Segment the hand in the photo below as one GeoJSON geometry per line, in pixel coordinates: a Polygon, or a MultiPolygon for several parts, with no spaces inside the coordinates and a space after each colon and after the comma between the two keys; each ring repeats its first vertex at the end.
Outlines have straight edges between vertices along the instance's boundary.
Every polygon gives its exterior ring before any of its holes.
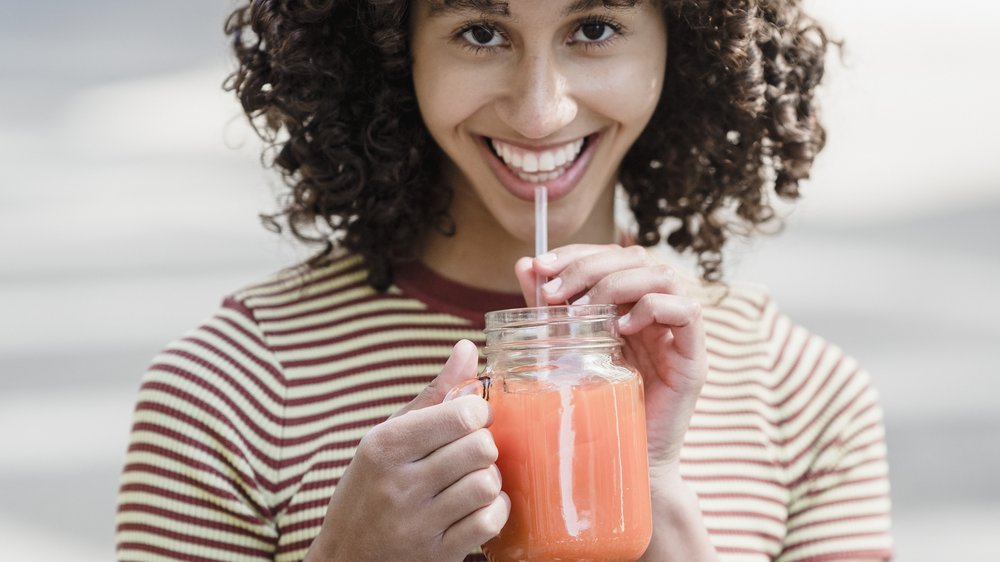
{"type": "Polygon", "coordinates": [[[491,411],[485,400],[477,396],[466,396],[442,403],[444,396],[451,387],[477,375],[477,349],[470,341],[462,340],[456,346],[438,377],[416,398],[389,419],[373,428],[361,441],[330,502],[322,528],[306,556],[307,561],[322,560],[355,561],[372,560],[459,561],[469,552],[499,533],[509,514],[510,500],[501,490],[500,474],[496,466],[497,450],[487,426],[491,420],[491,411]]]}
{"type": "Polygon", "coordinates": [[[576,298],[571,304],[618,304],[623,315],[618,323],[623,338],[623,355],[643,375],[651,476],[655,479],[668,478],[677,473],[681,446],[707,373],[707,357],[703,322],[699,302],[686,296],[683,286],[672,268],[653,259],[645,249],[639,246],[570,245],[556,249],[543,256],[520,259],[514,268],[528,305],[535,306],[536,274],[550,279],[543,287],[544,304],[560,304],[576,298]]]}

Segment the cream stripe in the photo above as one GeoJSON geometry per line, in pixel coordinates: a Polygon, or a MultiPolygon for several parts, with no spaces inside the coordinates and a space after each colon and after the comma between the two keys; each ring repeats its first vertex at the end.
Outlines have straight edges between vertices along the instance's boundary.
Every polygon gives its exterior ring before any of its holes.
{"type": "MultiPolygon", "coordinates": [[[[308,332],[268,336],[268,341],[271,346],[276,347],[299,345],[340,337],[348,336],[362,331],[376,328],[389,329],[406,324],[421,326],[421,330],[427,330],[426,326],[443,324],[452,326],[445,330],[436,327],[432,333],[452,333],[457,329],[468,329],[454,319],[441,315],[422,314],[418,315],[398,313],[399,307],[388,308],[380,315],[367,317],[351,321],[340,322],[324,328],[317,328],[308,332]]],[[[367,308],[375,310],[379,307],[359,307],[360,311],[367,308]]],[[[479,331],[468,330],[479,336],[479,331]]]]}
{"type": "MultiPolygon", "coordinates": [[[[207,558],[213,560],[232,560],[236,557],[241,560],[270,560],[270,556],[252,557],[246,554],[236,554],[226,550],[213,548],[185,541],[166,538],[155,534],[137,531],[124,531],[117,534],[118,542],[135,542],[171,550],[187,556],[207,558]]],[[[154,559],[141,550],[130,551],[126,550],[117,552],[120,560],[139,560],[154,559]]]]}
{"type": "Polygon", "coordinates": [[[276,529],[265,526],[251,526],[236,517],[228,517],[223,513],[200,509],[192,505],[168,500],[149,494],[139,494],[127,493],[122,495],[121,502],[126,503],[150,504],[154,503],[158,506],[184,515],[188,515],[252,531],[255,536],[249,536],[240,533],[218,529],[194,523],[190,523],[153,513],[134,511],[126,511],[117,515],[117,523],[144,524],[197,537],[264,550],[272,550],[272,545],[278,534],[276,529]],[[192,513],[193,509],[199,509],[198,513],[192,513]]]}

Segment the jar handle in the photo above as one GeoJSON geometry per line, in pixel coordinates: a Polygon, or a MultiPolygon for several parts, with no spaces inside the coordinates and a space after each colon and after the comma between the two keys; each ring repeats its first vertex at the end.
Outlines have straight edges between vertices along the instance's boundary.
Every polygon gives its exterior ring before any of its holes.
{"type": "Polygon", "coordinates": [[[477,394],[489,402],[490,388],[492,381],[490,376],[484,375],[476,379],[472,379],[456,386],[449,390],[443,401],[448,401],[461,396],[477,394]]]}

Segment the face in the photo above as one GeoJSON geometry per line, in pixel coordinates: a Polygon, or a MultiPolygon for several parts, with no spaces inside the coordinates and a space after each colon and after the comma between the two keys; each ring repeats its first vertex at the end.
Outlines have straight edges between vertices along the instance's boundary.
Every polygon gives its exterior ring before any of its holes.
{"type": "Polygon", "coordinates": [[[423,121],[445,156],[442,179],[456,190],[452,213],[461,232],[464,216],[476,216],[479,225],[485,219],[515,239],[528,242],[534,235],[533,200],[536,185],[545,184],[549,195],[549,238],[557,244],[579,240],[581,231],[596,221],[613,228],[613,190],[622,159],[650,119],[660,97],[666,59],[666,32],[661,12],[650,1],[608,2],[621,7],[607,7],[599,0],[509,0],[505,2],[477,2],[458,0],[415,0],[412,21],[413,80],[423,121]]]}

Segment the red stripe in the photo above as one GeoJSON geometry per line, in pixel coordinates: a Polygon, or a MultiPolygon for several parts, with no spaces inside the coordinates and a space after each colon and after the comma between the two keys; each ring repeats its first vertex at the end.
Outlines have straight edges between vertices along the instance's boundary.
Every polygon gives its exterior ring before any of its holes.
{"type": "MultiPolygon", "coordinates": [[[[283,314],[278,314],[259,319],[262,325],[284,322],[312,317],[321,318],[325,313],[342,312],[356,306],[371,302],[378,302],[381,306],[392,307],[392,301],[413,302],[408,297],[390,293],[377,293],[369,288],[370,292],[365,290],[366,286],[362,281],[347,287],[341,288],[339,292],[351,290],[361,293],[359,296],[324,306],[283,314]]],[[[271,307],[276,310],[291,305],[285,305],[271,307]]],[[[336,291],[324,296],[331,297],[335,295],[336,291]]],[[[295,301],[294,305],[299,305],[303,301],[295,301]]]]}
{"type": "MultiPolygon", "coordinates": [[[[801,428],[792,436],[778,441],[780,445],[793,444],[808,430],[816,425],[819,419],[825,415],[852,381],[855,372],[845,378],[842,383],[810,420],[802,424],[801,428]]],[[[796,461],[815,447],[823,437],[829,433],[830,426],[847,410],[851,407],[867,393],[868,387],[862,386],[857,393],[849,398],[846,403],[828,418],[819,431],[816,438],[810,443],[806,445],[792,457],[792,462],[796,461]]],[[[796,417],[809,406],[814,402],[810,402],[796,413],[796,417]]],[[[832,378],[832,373],[827,379],[832,378]]]]}
{"type": "MultiPolygon", "coordinates": [[[[128,449],[129,452],[138,451],[146,452],[165,457],[205,472],[214,474],[233,485],[233,490],[238,490],[242,487],[251,488],[265,487],[270,490],[272,485],[263,475],[244,473],[231,464],[230,460],[218,450],[191,439],[169,428],[153,424],[144,423],[135,425],[133,431],[148,431],[173,440],[172,445],[182,444],[188,449],[193,448],[198,449],[212,457],[219,462],[219,466],[230,469],[232,473],[238,475],[241,481],[233,480],[232,475],[220,471],[215,467],[182,455],[171,449],[148,443],[139,442],[131,444],[128,449]]],[[[219,441],[238,456],[243,459],[242,452],[231,450],[232,444],[219,441]]],[[[262,456],[261,461],[267,465],[273,465],[274,461],[262,456]]]]}
{"type": "MultiPolygon", "coordinates": [[[[783,360],[791,345],[791,340],[794,330],[789,330],[777,351],[771,364],[759,366],[755,365],[749,367],[744,365],[733,367],[724,367],[720,365],[712,365],[712,358],[709,356],[709,381],[717,386],[739,386],[747,382],[730,383],[711,378],[713,373],[745,373],[749,370],[757,370],[766,375],[774,375],[779,374],[776,370],[779,363],[783,360]]],[[[794,372],[797,364],[801,356],[808,347],[811,340],[806,340],[798,350],[799,357],[785,373],[781,379],[772,385],[768,385],[756,380],[749,381],[772,392],[780,388],[794,372]]]]}
{"type": "MultiPolygon", "coordinates": [[[[244,496],[238,495],[229,490],[210,485],[187,474],[182,474],[160,467],[146,463],[137,463],[127,463],[122,471],[126,474],[134,474],[143,473],[155,475],[160,478],[164,478],[178,482],[198,489],[214,497],[236,501],[243,501],[244,496]]],[[[246,520],[255,522],[257,520],[252,518],[246,520]]]]}
{"type": "Polygon", "coordinates": [[[119,513],[130,512],[156,515],[168,519],[195,527],[213,529],[243,536],[260,539],[261,535],[247,528],[231,524],[186,514],[150,505],[135,503],[124,503],[119,508],[119,513]]]}
{"type": "Polygon", "coordinates": [[[766,561],[771,561],[772,559],[773,552],[750,548],[743,547],[721,546],[715,546],[717,553],[737,554],[751,554],[764,556],[766,561]]]}
{"type": "MultiPolygon", "coordinates": [[[[135,523],[125,523],[118,526],[118,532],[122,533],[130,531],[141,532],[150,534],[189,544],[194,544],[238,554],[259,557],[270,557],[274,549],[264,550],[242,545],[223,542],[161,528],[150,525],[135,523]]],[[[185,560],[188,555],[183,555],[185,560]]]]}
{"type": "Polygon", "coordinates": [[[890,514],[889,510],[869,513],[857,514],[826,519],[803,523],[794,525],[794,530],[799,530],[811,527],[865,519],[880,518],[885,518],[887,527],[890,514]]]}
{"type": "Polygon", "coordinates": [[[850,533],[846,533],[811,539],[788,545],[783,549],[783,554],[790,552],[803,547],[818,544],[824,542],[867,537],[881,537],[888,538],[886,531],[881,530],[877,531],[870,531],[850,533]]]}
{"type": "MultiPolygon", "coordinates": [[[[241,410],[230,396],[231,391],[240,394],[262,417],[280,425],[280,418],[248,391],[247,385],[233,377],[231,373],[202,357],[183,350],[172,349],[165,352],[164,355],[177,356],[196,364],[213,375],[212,379],[194,373],[183,367],[164,363],[155,363],[149,367],[149,371],[156,371],[177,377],[193,384],[222,400],[226,405],[235,410],[241,410]],[[226,388],[224,391],[222,382],[226,388]]],[[[247,382],[260,389],[274,403],[273,408],[281,410],[284,397],[277,394],[252,373],[234,363],[233,365],[247,382]]],[[[155,388],[171,394],[182,392],[173,385],[154,381],[147,381],[142,388],[155,388]]],[[[220,352],[220,359],[232,361],[220,352]]]]}
{"type": "Polygon", "coordinates": [[[273,281],[262,283],[241,291],[248,301],[270,299],[294,293],[300,293],[293,297],[294,302],[300,302],[301,296],[310,288],[323,284],[340,277],[344,277],[364,271],[364,266],[360,258],[355,258],[357,263],[344,265],[349,260],[339,259],[327,263],[317,269],[312,269],[305,266],[289,271],[290,275],[283,275],[273,281]]]}
{"type": "Polygon", "coordinates": [[[710,534],[720,536],[749,536],[763,539],[773,543],[777,546],[781,546],[782,538],[770,533],[756,530],[721,528],[707,528],[707,530],[710,534]]]}
{"type": "Polygon", "coordinates": [[[828,501],[811,505],[794,511],[789,511],[789,526],[792,527],[792,521],[796,518],[800,517],[804,514],[814,510],[836,505],[865,502],[877,500],[889,499],[889,493],[879,493],[862,496],[857,496],[835,500],[828,501]]]}
{"type": "Polygon", "coordinates": [[[292,524],[287,525],[282,527],[282,533],[285,535],[289,535],[296,532],[311,528],[317,528],[321,527],[324,519],[324,516],[314,518],[305,520],[292,524]]]}
{"type": "MultiPolygon", "coordinates": [[[[206,558],[165,548],[155,546],[150,544],[134,542],[119,542],[117,549],[119,553],[126,550],[130,550],[150,553],[165,557],[171,560],[182,560],[186,562],[220,562],[216,559],[206,558]]],[[[269,554],[261,554],[260,559],[273,562],[273,557],[269,554]]]]}
{"type": "MultiPolygon", "coordinates": [[[[787,503],[783,500],[772,496],[765,496],[751,493],[735,492],[698,492],[697,495],[703,499],[735,499],[761,501],[774,504],[785,507],[787,503]]],[[[684,479],[689,479],[686,475],[684,479]]],[[[786,492],[787,490],[782,490],[786,492]]]]}
{"type": "Polygon", "coordinates": [[[888,548],[880,549],[840,550],[831,553],[814,555],[799,559],[795,562],[821,562],[866,560],[873,559],[883,561],[887,561],[894,557],[894,553],[892,549],[888,548]]]}
{"type": "Polygon", "coordinates": [[[772,521],[783,525],[786,521],[785,517],[780,517],[760,512],[729,510],[702,510],[703,516],[715,517],[719,517],[747,519],[758,519],[772,521]]]}
{"type": "MultiPolygon", "coordinates": [[[[162,355],[179,357],[194,363],[215,375],[227,384],[230,389],[238,393],[250,402],[265,417],[271,415],[269,410],[253,395],[247,390],[247,386],[234,378],[229,371],[223,369],[216,363],[188,351],[174,348],[164,351],[162,355]]],[[[219,360],[229,364],[253,386],[257,388],[271,400],[280,409],[284,398],[267,385],[252,372],[226,354],[201,341],[192,339],[187,341],[217,355],[219,360]]],[[[204,388],[214,394],[219,395],[226,394],[216,385],[211,385],[209,380],[193,373],[182,367],[161,363],[155,363],[148,369],[170,373],[179,376],[204,388]]]]}
{"type": "Polygon", "coordinates": [[[267,279],[250,286],[240,292],[252,298],[258,295],[265,297],[275,296],[288,293],[301,287],[305,283],[307,287],[312,280],[308,279],[309,275],[321,275],[312,279],[329,279],[353,270],[363,268],[363,260],[358,256],[346,252],[339,255],[328,256],[320,266],[315,268],[311,267],[307,264],[303,264],[282,270],[267,279]],[[298,279],[299,283],[291,286],[292,278],[298,279]],[[355,261],[355,267],[351,267],[350,261],[355,261]],[[271,293],[265,291],[269,289],[274,289],[271,293]],[[319,273],[325,270],[330,273],[319,273]]]}
{"type": "Polygon", "coordinates": [[[433,378],[444,365],[440,357],[414,357],[412,358],[403,358],[363,364],[350,369],[341,369],[335,370],[331,368],[331,373],[306,377],[295,377],[289,381],[289,387],[300,387],[325,383],[342,378],[360,374],[369,373],[374,371],[391,369],[397,367],[414,367],[427,366],[429,375],[433,378]]]}
{"type": "Polygon", "coordinates": [[[402,376],[376,380],[349,386],[340,389],[318,394],[309,394],[302,397],[290,399],[285,403],[290,407],[296,407],[331,400],[338,397],[380,388],[401,385],[428,385],[437,374],[428,374],[426,375],[416,375],[402,376]]]}
{"type": "Polygon", "coordinates": [[[735,324],[721,318],[705,317],[705,324],[707,335],[728,343],[739,344],[745,344],[745,340],[730,340],[720,334],[710,331],[711,327],[724,328],[743,334],[747,334],[755,336],[753,341],[760,340],[760,343],[767,343],[772,341],[780,321],[785,319],[783,316],[776,314],[771,318],[766,331],[767,336],[762,339],[759,337],[760,331],[760,319],[754,319],[753,323],[744,326],[735,324]]]}
{"type": "MultiPolygon", "coordinates": [[[[402,349],[408,347],[417,347],[436,346],[446,350],[455,344],[455,340],[426,337],[428,338],[418,338],[398,339],[356,348],[346,352],[292,361],[284,361],[285,368],[292,368],[330,364],[335,362],[388,350],[394,350],[398,352],[402,349]]],[[[441,366],[445,363],[439,357],[438,361],[441,366]]]]}
{"type": "MultiPolygon", "coordinates": [[[[261,439],[271,444],[279,444],[279,439],[263,429],[228,397],[216,388],[211,386],[183,371],[178,370],[174,374],[190,381],[203,388],[220,399],[229,409],[231,413],[224,413],[200,398],[187,392],[163,383],[148,381],[142,387],[148,390],[156,390],[169,394],[174,398],[185,402],[211,415],[219,421],[221,425],[232,428],[237,434],[241,433],[229,416],[234,415],[239,419],[261,439]]],[[[279,426],[282,426],[282,419],[270,412],[257,408],[263,417],[279,426]]],[[[183,416],[179,411],[172,409],[165,411],[155,408],[151,409],[172,415],[183,416]]],[[[147,401],[140,403],[152,407],[154,403],[147,401]]],[[[186,420],[192,418],[184,416],[186,420]]]]}
{"type": "Polygon", "coordinates": [[[308,538],[289,543],[283,543],[278,546],[277,554],[283,554],[300,550],[307,550],[314,540],[314,536],[313,538],[308,538]]]}
{"type": "MultiPolygon", "coordinates": [[[[876,421],[861,428],[849,437],[842,438],[835,436],[820,448],[813,456],[816,460],[820,458],[833,446],[841,446],[849,443],[859,435],[866,431],[880,427],[880,422],[876,421]]],[[[884,443],[884,435],[880,434],[875,438],[846,450],[842,451],[841,458],[845,457],[850,454],[884,443]]],[[[826,474],[825,470],[821,469],[815,472],[826,474]]]]}
{"type": "MultiPolygon", "coordinates": [[[[356,313],[334,319],[292,328],[280,329],[268,329],[265,333],[269,336],[285,336],[312,332],[326,329],[336,326],[361,321],[372,318],[390,315],[425,317],[433,315],[440,316],[445,320],[451,318],[446,315],[423,309],[418,309],[400,307],[396,308],[384,308],[356,313]]],[[[472,332],[479,335],[480,341],[484,341],[480,330],[471,329],[468,325],[457,321],[453,321],[449,323],[429,324],[433,326],[439,326],[443,329],[455,329],[472,332]]],[[[380,298],[372,297],[366,297],[361,301],[376,301],[380,298]]]]}
{"type": "MultiPolygon", "coordinates": [[[[842,490],[854,485],[863,484],[880,481],[886,481],[886,475],[882,474],[841,481],[837,483],[837,488],[842,490]]],[[[833,475],[842,474],[856,468],[870,464],[879,463],[884,461],[886,457],[877,457],[865,461],[854,466],[834,471],[830,471],[827,475],[833,475]]],[[[815,488],[808,491],[801,497],[806,498],[810,498],[823,495],[829,492],[830,488],[815,488]]]]}
{"type": "MultiPolygon", "coordinates": [[[[227,510],[216,501],[211,501],[206,499],[183,494],[170,490],[145,484],[131,483],[121,486],[120,493],[135,492],[140,492],[175,501],[201,509],[215,512],[232,519],[238,519],[253,525],[264,525],[267,521],[262,518],[248,515],[234,511],[227,510]]],[[[222,499],[230,499],[234,502],[241,502],[230,494],[226,494],[222,499]]],[[[126,506],[139,504],[123,504],[119,507],[119,511],[126,511],[126,506]]]]}
{"type": "MultiPolygon", "coordinates": [[[[357,339],[371,334],[386,333],[390,336],[400,337],[403,332],[410,331],[425,332],[433,330],[446,331],[458,331],[462,329],[452,324],[402,323],[393,323],[361,329],[352,330],[342,335],[308,340],[292,344],[280,345],[275,345],[271,348],[276,352],[301,350],[333,345],[340,343],[357,339]]],[[[426,341],[441,342],[453,344],[458,340],[428,339],[426,341]]],[[[344,355],[350,356],[363,354],[362,347],[357,350],[344,355]]],[[[397,339],[396,341],[404,342],[413,340],[405,340],[397,339]]],[[[421,338],[416,341],[422,341],[425,339],[421,338]]]]}
{"type": "MultiPolygon", "coordinates": [[[[252,323],[255,327],[259,324],[253,312],[247,305],[231,296],[224,299],[222,307],[238,313],[252,323]]],[[[224,321],[235,329],[239,331],[262,347],[266,348],[267,346],[264,340],[258,334],[250,332],[229,318],[218,313],[214,318],[224,321]]]]}

